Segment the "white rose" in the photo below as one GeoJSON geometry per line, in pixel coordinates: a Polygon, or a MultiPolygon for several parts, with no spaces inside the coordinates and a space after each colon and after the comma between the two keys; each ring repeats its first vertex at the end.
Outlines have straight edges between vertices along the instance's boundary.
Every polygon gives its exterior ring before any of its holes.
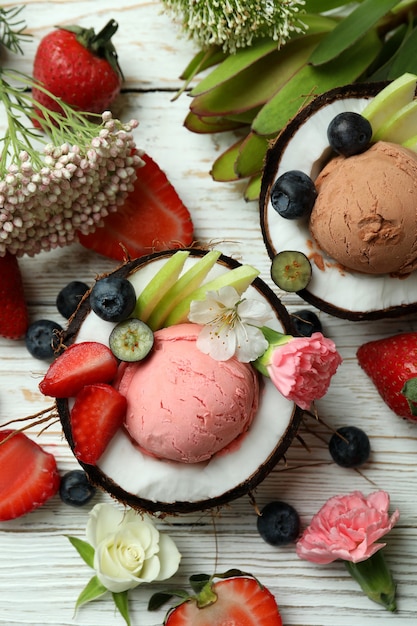
{"type": "Polygon", "coordinates": [[[100,582],[111,592],[122,592],[135,587],[144,582],[161,581],[169,578],[177,571],[181,556],[174,542],[169,536],[158,531],[149,517],[140,515],[133,510],[122,511],[109,504],[98,504],[91,510],[86,529],[87,539],[95,550],[94,559],[94,568],[100,582]]]}

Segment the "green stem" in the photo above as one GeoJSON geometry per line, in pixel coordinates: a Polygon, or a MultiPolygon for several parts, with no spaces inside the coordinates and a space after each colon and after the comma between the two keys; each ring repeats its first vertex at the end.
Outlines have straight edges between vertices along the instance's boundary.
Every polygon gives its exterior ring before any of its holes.
{"type": "Polygon", "coordinates": [[[388,610],[392,612],[396,612],[396,602],[395,597],[396,591],[396,587],[384,556],[382,548],[365,561],[357,563],[353,563],[349,561],[345,561],[346,568],[353,578],[358,582],[362,589],[371,600],[383,606],[388,610]]]}

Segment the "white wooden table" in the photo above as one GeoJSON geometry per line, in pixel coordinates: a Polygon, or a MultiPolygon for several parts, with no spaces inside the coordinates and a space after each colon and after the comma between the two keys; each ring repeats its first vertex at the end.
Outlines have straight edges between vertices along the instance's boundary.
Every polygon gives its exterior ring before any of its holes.
{"type": "MultiPolygon", "coordinates": [[[[338,468],[330,459],[327,446],[330,430],[310,420],[307,424],[313,432],[300,429],[309,451],[296,440],[288,452],[287,465],[281,462],[255,493],[259,507],[276,498],[295,505],[305,526],[328,497],[358,489],[366,493],[379,488],[390,491],[393,507],[400,508],[401,520],[388,537],[386,556],[398,585],[398,611],[395,616],[367,600],[340,562],[327,566],[316,566],[296,558],[294,547],[272,548],[262,541],[256,530],[256,516],[248,497],[230,503],[214,521],[208,512],[166,519],[161,525],[172,534],[184,557],[174,582],[177,587],[186,586],[190,574],[220,572],[232,567],[252,572],[277,596],[285,626],[415,625],[417,617],[416,585],[417,581],[417,426],[399,419],[388,410],[358,366],[355,355],[357,347],[365,341],[402,331],[417,330],[417,320],[411,318],[363,323],[347,322],[320,314],[325,333],[334,339],[344,359],[325,399],[317,403],[321,418],[334,427],[355,423],[369,433],[373,456],[360,472],[338,468]]],[[[174,102],[170,101],[182,82],[177,78],[195,51],[191,42],[184,40],[157,1],[141,0],[59,0],[47,2],[27,0],[23,15],[33,34],[33,41],[24,45],[25,56],[7,60],[8,65],[30,73],[37,42],[57,24],[78,24],[100,28],[112,17],[120,23],[114,40],[126,80],[119,103],[121,119],[137,118],[141,123],[136,132],[137,141],[164,169],[192,214],[198,239],[204,242],[219,241],[222,252],[259,267],[263,279],[269,283],[269,261],[262,240],[256,203],[246,204],[242,198],[242,185],[213,183],[209,173],[212,161],[231,140],[220,137],[194,135],[182,127],[190,100],[185,94],[174,102]]],[[[0,525],[0,624],[19,625],[89,626],[125,624],[109,597],[85,606],[74,616],[74,601],[92,574],[64,535],[83,537],[90,505],[80,509],[64,505],[57,496],[39,510],[20,519],[0,525]]],[[[45,317],[64,322],[55,310],[55,295],[69,280],[78,279],[91,283],[96,275],[112,268],[114,264],[76,245],[21,261],[31,320],[45,317]]],[[[38,411],[49,404],[36,388],[46,366],[29,355],[22,342],[0,340],[0,423],[38,411]]],[[[149,613],[145,605],[156,588],[138,588],[129,594],[133,626],[161,625],[165,612],[149,613]]],[[[39,442],[55,454],[61,473],[78,467],[57,425],[40,436],[39,442]]],[[[295,296],[280,294],[291,312],[305,304],[295,296]]],[[[99,494],[91,504],[108,499],[99,494]]]]}

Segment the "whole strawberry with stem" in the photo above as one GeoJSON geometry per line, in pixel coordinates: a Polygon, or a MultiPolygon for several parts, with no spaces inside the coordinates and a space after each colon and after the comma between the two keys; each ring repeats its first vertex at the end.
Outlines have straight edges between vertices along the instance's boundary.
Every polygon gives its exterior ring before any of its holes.
{"type": "MultiPolygon", "coordinates": [[[[116,20],[110,20],[97,35],[93,28],[85,28],[75,25],[60,27],[46,35],[40,42],[34,59],[33,78],[46,89],[69,105],[84,112],[99,113],[107,110],[120,92],[123,76],[119,65],[116,51],[111,39],[118,28],[116,20]]],[[[59,104],[43,91],[35,88],[33,92],[33,99],[53,111],[60,111],[59,104]]]]}
{"type": "Polygon", "coordinates": [[[413,421],[417,421],[417,332],[408,332],[369,342],[360,346],[357,352],[358,361],[360,365],[373,382],[382,398],[392,411],[400,417],[413,421]]]}
{"type": "Polygon", "coordinates": [[[250,574],[233,569],[223,574],[216,574],[210,577],[204,574],[189,577],[195,595],[190,595],[185,591],[178,591],[157,593],[152,596],[149,603],[149,610],[160,608],[164,602],[176,595],[183,599],[182,603],[170,609],[164,622],[164,626],[227,626],[282,626],[282,621],[276,601],[272,593],[250,574]],[[221,579],[215,582],[215,578],[221,579]]]}

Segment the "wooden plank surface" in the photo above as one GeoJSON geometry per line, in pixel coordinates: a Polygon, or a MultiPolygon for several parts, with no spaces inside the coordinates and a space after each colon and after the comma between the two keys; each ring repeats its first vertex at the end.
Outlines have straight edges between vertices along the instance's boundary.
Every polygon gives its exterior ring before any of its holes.
{"type": "MultiPolygon", "coordinates": [[[[253,572],[276,596],[286,626],[409,625],[416,624],[417,544],[417,474],[416,469],[417,427],[392,415],[356,363],[356,348],[366,340],[417,328],[416,318],[352,324],[320,313],[326,334],[335,340],[344,360],[325,399],[317,403],[321,418],[333,428],[353,423],[367,430],[373,447],[370,462],[359,471],[341,469],[331,462],[327,447],[331,429],[310,419],[300,430],[309,450],[295,440],[285,462],[281,462],[255,493],[259,507],[276,498],[288,501],[298,509],[304,526],[328,497],[358,489],[367,493],[378,488],[391,492],[392,506],[400,508],[401,520],[389,536],[386,555],[398,585],[398,612],[395,617],[367,600],[339,562],[328,566],[316,566],[296,558],[293,545],[278,550],[266,545],[256,533],[256,513],[247,497],[236,500],[214,517],[206,512],[167,519],[159,525],[171,533],[184,557],[174,586],[186,585],[189,574],[224,570],[234,567],[253,572]]],[[[208,173],[214,158],[231,142],[229,137],[191,135],[182,125],[190,100],[185,94],[173,103],[172,98],[182,82],[177,78],[195,51],[192,43],[180,37],[170,18],[162,13],[160,2],[140,0],[99,0],[39,2],[27,0],[24,16],[34,37],[25,47],[25,57],[2,59],[2,63],[30,73],[37,41],[57,24],[77,23],[98,28],[113,16],[120,24],[114,40],[127,81],[116,108],[123,119],[137,118],[141,124],[135,132],[138,145],[149,153],[163,168],[192,213],[198,239],[204,242],[217,241],[223,252],[258,267],[264,280],[269,283],[269,261],[262,240],[256,203],[244,203],[241,184],[214,183],[208,173]]],[[[89,604],[74,615],[75,600],[92,573],[68,542],[66,535],[83,537],[89,508],[72,509],[55,498],[39,510],[23,518],[0,525],[0,623],[7,625],[101,626],[124,624],[109,598],[89,604]]],[[[60,288],[75,278],[91,283],[96,275],[113,268],[113,264],[76,245],[21,261],[32,321],[44,317],[63,321],[55,310],[55,298],[60,288]]],[[[50,403],[38,393],[37,386],[46,366],[29,356],[22,342],[1,340],[0,345],[0,423],[36,412],[50,403]]],[[[132,626],[154,626],[162,624],[164,612],[148,613],[145,603],[155,588],[140,587],[130,593],[132,626]]],[[[60,472],[78,467],[57,425],[41,435],[38,441],[56,455],[60,472]]],[[[298,297],[280,293],[290,312],[304,304],[298,297]]],[[[107,501],[102,494],[94,501],[107,501]]]]}

